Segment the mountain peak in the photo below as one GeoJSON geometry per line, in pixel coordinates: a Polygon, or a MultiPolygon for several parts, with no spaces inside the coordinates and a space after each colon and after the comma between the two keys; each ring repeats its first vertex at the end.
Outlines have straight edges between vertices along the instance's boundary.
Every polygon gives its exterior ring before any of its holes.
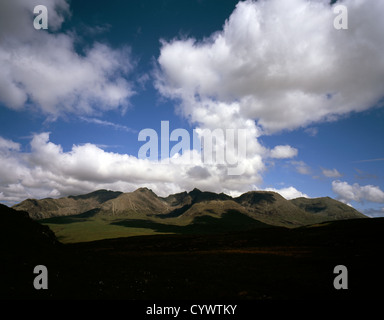
{"type": "Polygon", "coordinates": [[[236,198],[237,202],[244,203],[246,202],[250,205],[255,205],[261,203],[272,203],[278,200],[276,199],[281,197],[278,193],[269,191],[250,191],[243,194],[236,198]]]}
{"type": "Polygon", "coordinates": [[[192,202],[198,202],[216,200],[228,200],[233,198],[223,193],[218,194],[213,192],[206,191],[202,191],[196,188],[195,188],[190,192],[187,194],[192,198],[192,202]]]}
{"type": "Polygon", "coordinates": [[[134,191],[143,192],[148,192],[146,191],[154,192],[152,190],[146,187],[141,187],[137,189],[134,191]]]}
{"type": "Polygon", "coordinates": [[[202,193],[202,191],[196,188],[193,189],[193,190],[188,193],[191,194],[197,194],[202,193]]]}
{"type": "Polygon", "coordinates": [[[138,194],[142,194],[151,195],[157,197],[157,195],[150,189],[146,187],[141,187],[137,189],[132,193],[138,194]]]}
{"type": "Polygon", "coordinates": [[[86,194],[74,196],[68,196],[68,198],[76,200],[83,199],[83,200],[87,199],[94,198],[100,202],[101,203],[109,200],[115,198],[121,194],[122,194],[122,192],[103,189],[100,189],[86,194]]]}

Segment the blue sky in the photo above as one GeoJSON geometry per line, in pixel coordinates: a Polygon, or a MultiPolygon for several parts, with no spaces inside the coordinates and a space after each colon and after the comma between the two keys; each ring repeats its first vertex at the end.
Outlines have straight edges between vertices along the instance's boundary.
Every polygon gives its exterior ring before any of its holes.
{"type": "Polygon", "coordinates": [[[83,1],[73,0],[35,1],[19,0],[2,2],[0,16],[0,201],[8,205],[30,198],[58,197],[89,192],[101,188],[130,192],[144,185],[163,195],[196,188],[235,195],[251,190],[274,190],[288,198],[329,196],[340,200],[371,216],[384,216],[384,113],[383,102],[384,92],[383,23],[380,14],[384,12],[384,3],[343,1],[348,13],[348,30],[336,30],[332,24],[337,15],[326,0],[250,1],[211,0],[165,1],[83,1]],[[138,150],[146,143],[138,140],[139,132],[146,128],[161,134],[161,121],[168,121],[171,131],[184,128],[191,135],[194,130],[246,130],[246,156],[239,160],[241,174],[228,176],[227,163],[209,164],[181,155],[166,165],[138,158],[138,150]],[[48,30],[35,30],[33,26],[33,7],[43,3],[48,9],[48,30]]]}

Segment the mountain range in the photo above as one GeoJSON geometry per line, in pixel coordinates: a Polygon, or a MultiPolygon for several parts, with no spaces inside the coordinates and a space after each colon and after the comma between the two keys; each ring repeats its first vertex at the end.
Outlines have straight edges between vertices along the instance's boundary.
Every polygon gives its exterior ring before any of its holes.
{"type": "Polygon", "coordinates": [[[247,192],[237,197],[232,197],[223,193],[206,192],[195,189],[189,192],[183,192],[170,195],[166,197],[159,197],[151,190],[147,188],[140,188],[134,191],[126,193],[107,190],[101,190],[81,195],[64,197],[57,199],[48,198],[39,200],[33,199],[28,199],[11,207],[16,210],[28,212],[32,219],[37,220],[68,216],[84,217],[103,216],[140,220],[155,219],[165,224],[170,221],[183,221],[183,225],[194,223],[203,217],[222,218],[232,216],[241,217],[244,222],[258,222],[268,225],[290,227],[294,227],[320,223],[327,221],[363,218],[368,218],[353,208],[343,203],[328,197],[316,198],[300,198],[288,200],[276,192],[264,191],[253,191],[247,192]]]}

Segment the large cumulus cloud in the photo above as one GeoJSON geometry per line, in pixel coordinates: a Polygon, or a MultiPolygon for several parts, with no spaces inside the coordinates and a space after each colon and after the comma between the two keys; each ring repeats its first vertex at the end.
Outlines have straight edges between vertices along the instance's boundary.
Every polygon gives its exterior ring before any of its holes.
{"type": "Polygon", "coordinates": [[[129,99],[133,94],[132,84],[127,81],[125,76],[131,71],[132,65],[129,48],[113,49],[104,44],[96,43],[84,45],[80,54],[75,48],[77,37],[74,32],[59,32],[65,19],[70,17],[69,3],[65,0],[42,1],[16,0],[7,0],[2,2],[0,13],[0,103],[12,109],[21,110],[30,107],[48,116],[55,118],[66,113],[85,114],[93,114],[106,110],[127,108],[129,104],[129,99]],[[38,4],[47,6],[48,12],[48,30],[35,30],[33,23],[34,16],[33,9],[38,4]]]}
{"type": "Polygon", "coordinates": [[[373,106],[384,96],[384,59],[382,53],[384,49],[384,23],[381,16],[384,11],[384,3],[380,1],[369,1],[347,0],[342,2],[348,9],[348,30],[336,30],[333,25],[336,14],[327,0],[269,0],[249,1],[240,2],[221,30],[203,41],[192,39],[177,39],[163,43],[159,60],[160,70],[157,86],[166,97],[180,99],[180,111],[194,122],[203,125],[227,126],[241,123],[247,119],[253,119],[265,134],[305,126],[315,122],[328,120],[347,113],[365,110],[373,106]]]}

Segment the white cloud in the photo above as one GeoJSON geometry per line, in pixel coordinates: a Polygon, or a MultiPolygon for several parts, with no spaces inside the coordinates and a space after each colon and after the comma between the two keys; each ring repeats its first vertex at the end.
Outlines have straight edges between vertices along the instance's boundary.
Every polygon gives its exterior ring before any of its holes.
{"type": "Polygon", "coordinates": [[[260,185],[261,179],[251,162],[245,163],[244,173],[239,176],[228,176],[226,165],[213,163],[209,165],[205,164],[200,157],[194,157],[190,154],[197,151],[188,151],[177,157],[157,162],[141,159],[131,155],[107,152],[93,144],[74,145],[70,151],[65,152],[61,146],[50,141],[49,132],[33,135],[30,145],[30,152],[25,152],[19,149],[17,144],[9,140],[0,139],[0,146],[4,145],[8,152],[0,152],[0,201],[20,201],[26,198],[40,198],[85,193],[102,188],[123,191],[132,191],[141,186],[150,188],[159,195],[165,196],[172,193],[190,190],[196,187],[206,191],[223,192],[233,195],[249,191],[255,183],[260,185]]]}
{"type": "Polygon", "coordinates": [[[274,147],[270,152],[270,157],[279,159],[290,158],[297,156],[298,152],[298,150],[288,145],[281,145],[274,147]]]}
{"type": "Polygon", "coordinates": [[[322,171],[323,175],[329,178],[338,178],[342,176],[338,171],[337,169],[322,169],[322,171]]]}
{"type": "Polygon", "coordinates": [[[240,2],[221,30],[204,40],[186,39],[164,42],[158,60],[160,71],[158,76],[157,87],[164,96],[181,100],[180,111],[192,121],[203,125],[230,125],[250,119],[255,120],[264,133],[293,129],[329,119],[354,111],[366,110],[378,102],[384,90],[383,78],[384,74],[384,33],[384,20],[380,18],[384,9],[384,2],[347,0],[342,3],[348,7],[349,21],[349,30],[336,30],[333,26],[333,21],[336,16],[328,0],[261,0],[240,2]],[[216,114],[219,108],[223,114],[216,114]]]}
{"type": "Polygon", "coordinates": [[[282,196],[286,199],[288,200],[297,198],[302,197],[308,198],[308,195],[305,194],[299,191],[295,188],[291,186],[290,187],[278,189],[272,188],[268,188],[264,190],[269,191],[271,191],[279,193],[282,196]]]}
{"type": "Polygon", "coordinates": [[[78,54],[74,48],[76,36],[73,32],[63,33],[59,32],[61,25],[66,17],[70,16],[69,7],[67,0],[41,1],[17,0],[2,2],[0,14],[0,102],[12,109],[35,108],[40,111],[55,118],[65,113],[86,114],[92,114],[102,111],[114,109],[124,109],[128,107],[130,98],[133,94],[132,86],[125,78],[132,68],[129,48],[125,48],[117,50],[100,43],[95,43],[89,47],[85,47],[83,55],[78,54]],[[33,26],[33,7],[38,4],[47,5],[49,21],[48,27],[50,32],[43,30],[35,30],[33,26]]]}
{"type": "Polygon", "coordinates": [[[341,201],[346,202],[351,201],[362,202],[366,201],[380,203],[384,203],[384,192],[377,186],[369,185],[361,186],[355,182],[352,186],[346,182],[338,181],[332,181],[332,187],[333,191],[337,194],[341,201]]]}

